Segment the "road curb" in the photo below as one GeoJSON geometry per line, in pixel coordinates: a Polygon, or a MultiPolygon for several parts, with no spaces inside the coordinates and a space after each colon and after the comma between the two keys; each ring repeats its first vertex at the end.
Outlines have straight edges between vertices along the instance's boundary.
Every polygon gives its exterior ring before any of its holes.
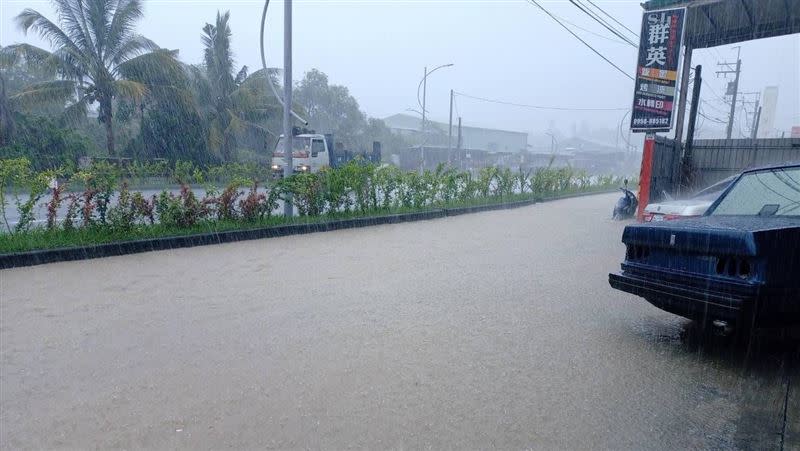
{"type": "Polygon", "coordinates": [[[614,191],[598,191],[600,192],[581,193],[542,199],[536,199],[468,207],[437,209],[420,212],[337,220],[316,223],[284,225],[260,228],[146,239],[68,248],[48,249],[6,254],[0,255],[0,270],[59,262],[91,259],[163,250],[175,249],[276,237],[331,231],[345,229],[434,219],[479,212],[517,208],[532,205],[536,203],[599,194],[607,194],[614,191]]]}

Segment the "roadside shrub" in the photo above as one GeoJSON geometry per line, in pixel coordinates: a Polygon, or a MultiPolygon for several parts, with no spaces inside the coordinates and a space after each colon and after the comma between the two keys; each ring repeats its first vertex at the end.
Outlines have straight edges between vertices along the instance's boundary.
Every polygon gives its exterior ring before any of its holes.
{"type": "Polygon", "coordinates": [[[496,183],[495,194],[504,197],[508,197],[514,194],[516,183],[517,185],[517,178],[513,172],[508,168],[496,171],[496,183]]]}
{"type": "Polygon", "coordinates": [[[167,226],[190,227],[194,225],[203,218],[203,209],[200,203],[189,186],[184,184],[181,188],[180,194],[177,196],[165,190],[159,195],[155,203],[155,209],[158,215],[159,222],[167,226]]]}
{"type": "Polygon", "coordinates": [[[134,162],[123,168],[102,160],[80,170],[64,169],[36,172],[28,158],[0,159],[0,201],[3,207],[2,217],[8,234],[28,231],[36,221],[37,208],[54,177],[70,175],[65,182],[54,186],[51,197],[43,205],[46,209],[45,229],[105,228],[126,231],[138,226],[160,224],[175,227],[189,227],[207,220],[255,222],[268,218],[276,211],[280,200],[291,196],[300,215],[313,216],[397,209],[418,209],[434,206],[445,206],[494,198],[500,200],[519,194],[532,194],[538,197],[621,185],[622,177],[590,175],[585,171],[567,167],[549,167],[526,171],[486,167],[475,173],[468,171],[460,172],[440,164],[434,171],[407,172],[390,165],[376,166],[357,159],[339,168],[326,168],[319,172],[297,174],[267,185],[267,189],[259,191],[261,180],[271,176],[268,166],[234,163],[202,168],[190,162],[176,162],[171,168],[162,160],[142,163],[134,162]],[[130,191],[127,180],[166,176],[182,182],[178,194],[166,190],[147,199],[141,192],[130,191]],[[19,210],[20,222],[11,225],[6,216],[10,204],[19,210]],[[206,187],[205,197],[198,199],[188,183],[200,183],[206,187]],[[64,204],[67,208],[63,220],[59,221],[58,213],[64,204]],[[81,192],[69,193],[66,186],[82,188],[81,192]],[[217,187],[222,181],[227,184],[221,192],[217,187]]]}
{"type": "Polygon", "coordinates": [[[242,217],[245,221],[253,222],[258,220],[262,220],[271,214],[272,210],[277,206],[277,201],[275,200],[274,204],[270,204],[270,199],[267,194],[258,192],[258,183],[254,182],[244,199],[240,200],[239,205],[242,217]]]}
{"type": "Polygon", "coordinates": [[[530,168],[527,172],[520,168],[518,174],[517,173],[518,182],[520,189],[520,193],[524,194],[527,188],[531,187],[531,182],[530,178],[532,171],[530,168]]]}
{"type": "Polygon", "coordinates": [[[134,192],[131,198],[131,206],[134,211],[134,218],[144,221],[148,221],[152,226],[155,222],[155,212],[156,196],[154,195],[148,200],[139,192],[134,192]]]}
{"type": "Polygon", "coordinates": [[[73,230],[76,224],[75,224],[78,213],[80,206],[80,199],[76,194],[70,193],[64,198],[67,203],[67,210],[65,214],[64,220],[62,222],[62,228],[65,230],[73,230]]]}
{"type": "Polygon", "coordinates": [[[353,201],[349,194],[349,185],[346,172],[336,169],[330,168],[326,168],[320,172],[321,183],[323,187],[323,195],[327,213],[332,213],[349,212],[352,206],[353,201]]]}
{"type": "Polygon", "coordinates": [[[320,176],[315,173],[302,173],[285,180],[285,186],[288,193],[291,193],[293,202],[301,216],[309,215],[314,216],[322,214],[325,203],[325,198],[323,194],[323,184],[320,176]]]}
{"type": "Polygon", "coordinates": [[[95,222],[94,212],[96,209],[97,215],[97,220],[100,224],[105,225],[107,221],[107,213],[112,196],[121,182],[122,172],[118,166],[104,161],[97,161],[87,168],[79,171],[73,175],[72,179],[83,184],[85,188],[84,193],[83,217],[84,221],[84,225],[90,225],[95,222]]]}
{"type": "Polygon", "coordinates": [[[35,219],[34,210],[37,204],[47,191],[49,182],[54,178],[53,171],[47,171],[37,174],[28,172],[24,181],[28,192],[28,198],[24,201],[16,200],[19,214],[18,222],[15,227],[15,233],[23,232],[27,230],[35,219]]]}
{"type": "Polygon", "coordinates": [[[490,196],[494,182],[497,176],[497,168],[493,167],[486,167],[481,170],[479,175],[478,186],[478,196],[485,198],[490,196]]]}
{"type": "Polygon", "coordinates": [[[129,230],[135,225],[136,217],[136,210],[133,204],[133,197],[129,191],[127,183],[123,183],[121,187],[117,203],[108,209],[108,223],[111,228],[115,230],[129,230]]]}
{"type": "Polygon", "coordinates": [[[66,187],[66,184],[58,184],[51,190],[51,198],[47,205],[47,228],[50,230],[54,230],[57,226],[57,213],[63,201],[63,193],[66,187]]]}
{"type": "Polygon", "coordinates": [[[32,170],[30,161],[26,158],[0,159],[0,203],[3,209],[2,213],[7,232],[12,233],[26,230],[34,218],[33,211],[36,204],[46,191],[49,171],[37,174],[32,170]],[[6,211],[8,204],[7,194],[11,194],[19,214],[19,220],[13,229],[8,222],[6,211]],[[21,196],[25,191],[29,195],[24,201],[21,196]]]}
{"type": "Polygon", "coordinates": [[[376,168],[374,182],[378,191],[380,192],[380,205],[382,209],[387,210],[391,208],[394,199],[397,195],[397,191],[402,184],[402,171],[396,167],[389,165],[376,168]]]}
{"type": "Polygon", "coordinates": [[[242,195],[238,188],[242,185],[241,180],[234,180],[229,183],[216,200],[216,208],[217,218],[221,220],[235,220],[238,216],[235,208],[237,199],[242,195]]]}
{"type": "Polygon", "coordinates": [[[82,201],[81,214],[82,224],[84,227],[88,227],[94,224],[94,209],[96,208],[96,204],[94,203],[94,199],[98,191],[90,188],[86,188],[82,195],[82,201]]]}

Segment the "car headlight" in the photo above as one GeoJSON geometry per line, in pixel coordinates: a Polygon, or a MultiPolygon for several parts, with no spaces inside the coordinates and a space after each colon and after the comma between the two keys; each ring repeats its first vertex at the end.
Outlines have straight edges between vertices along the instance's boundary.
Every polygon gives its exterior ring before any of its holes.
{"type": "Polygon", "coordinates": [[[274,164],[270,167],[274,170],[276,170],[280,169],[280,166],[276,164],[274,164]]]}

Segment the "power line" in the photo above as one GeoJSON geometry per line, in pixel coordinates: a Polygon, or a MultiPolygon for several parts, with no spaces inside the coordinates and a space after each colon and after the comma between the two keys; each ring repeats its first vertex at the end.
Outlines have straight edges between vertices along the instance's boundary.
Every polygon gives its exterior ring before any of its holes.
{"type": "Polygon", "coordinates": [[[532,4],[536,6],[544,12],[554,20],[562,27],[566,30],[577,39],[586,46],[621,73],[634,82],[634,78],[615,64],[595,49],[566,26],[543,7],[535,0],[529,0],[532,4]]]}
{"type": "Polygon", "coordinates": [[[725,115],[729,114],[728,113],[728,111],[723,110],[719,107],[718,107],[711,103],[707,101],[706,102],[705,104],[717,113],[725,115]]]}
{"type": "Polygon", "coordinates": [[[727,122],[717,118],[707,116],[702,110],[702,106],[700,105],[699,104],[698,113],[699,115],[705,119],[710,121],[713,122],[721,124],[727,124],[727,122]]]}
{"type": "Polygon", "coordinates": [[[605,11],[597,5],[591,0],[587,0],[587,2],[593,6],[615,22],[624,28],[632,34],[638,39],[639,39],[639,35],[635,32],[619,21],[614,17],[605,11]]]}
{"type": "Polygon", "coordinates": [[[603,35],[582,27],[559,16],[554,15],[552,16],[557,18],[563,22],[585,32],[600,38],[616,43],[625,45],[629,45],[628,42],[617,39],[603,35]]]}
{"type": "Polygon", "coordinates": [[[709,83],[704,79],[703,78],[703,83],[712,93],[716,98],[718,100],[729,105],[730,105],[730,102],[729,102],[717,93],[709,83]]]}
{"type": "Polygon", "coordinates": [[[544,110],[573,111],[625,111],[631,108],[574,108],[564,107],[546,106],[526,104],[505,101],[470,95],[465,93],[454,91],[454,94],[467,98],[492,103],[531,109],[544,110]]]}
{"type": "Polygon", "coordinates": [[[598,16],[582,6],[582,5],[575,0],[569,0],[572,5],[576,7],[587,15],[594,20],[600,24],[612,33],[630,45],[634,47],[639,47],[620,32],[614,28],[609,24],[598,16]]]}

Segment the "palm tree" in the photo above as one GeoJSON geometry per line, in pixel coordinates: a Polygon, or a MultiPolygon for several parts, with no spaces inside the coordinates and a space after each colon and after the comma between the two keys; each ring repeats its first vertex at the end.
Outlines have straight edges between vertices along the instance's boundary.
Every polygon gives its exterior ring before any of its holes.
{"type": "Polygon", "coordinates": [[[237,136],[246,130],[254,131],[262,135],[266,134],[275,135],[266,128],[259,124],[271,118],[277,117],[280,107],[273,95],[266,88],[266,75],[274,78],[275,72],[265,74],[262,69],[248,76],[248,69],[245,65],[236,72],[230,46],[232,33],[229,24],[230,13],[226,11],[223,15],[218,12],[214,25],[207,23],[203,29],[202,41],[204,46],[204,67],[193,67],[193,76],[199,104],[207,105],[206,114],[208,121],[208,149],[218,149],[221,159],[230,161],[234,156],[237,136]]]}
{"type": "Polygon", "coordinates": [[[51,93],[39,92],[35,95],[31,86],[46,81],[51,81],[55,80],[55,74],[42,63],[50,56],[48,52],[40,51],[35,47],[24,44],[19,44],[14,46],[0,47],[0,147],[9,143],[13,137],[15,126],[15,112],[30,111],[34,108],[45,106],[52,108],[57,108],[60,101],[62,108],[66,98],[55,98],[51,93]],[[23,98],[18,94],[24,90],[31,91],[23,98]]]}
{"type": "MultiPolygon", "coordinates": [[[[99,121],[105,125],[108,155],[115,155],[113,120],[114,98],[122,97],[139,101],[147,91],[147,84],[127,79],[127,74],[135,69],[139,71],[158,70],[178,63],[175,59],[177,52],[160,49],[154,42],[136,33],[134,25],[143,15],[141,0],[51,0],[58,17],[58,25],[33,9],[27,8],[16,17],[17,23],[24,32],[32,30],[51,43],[53,50],[44,61],[58,71],[60,79],[40,84],[19,94],[20,97],[43,95],[68,95],[72,97],[72,101],[64,112],[66,118],[71,119],[87,115],[88,106],[95,102],[99,104],[99,121]]],[[[47,52],[36,48],[37,53],[47,52]]]]}

